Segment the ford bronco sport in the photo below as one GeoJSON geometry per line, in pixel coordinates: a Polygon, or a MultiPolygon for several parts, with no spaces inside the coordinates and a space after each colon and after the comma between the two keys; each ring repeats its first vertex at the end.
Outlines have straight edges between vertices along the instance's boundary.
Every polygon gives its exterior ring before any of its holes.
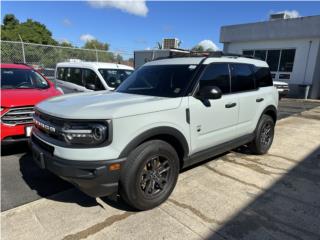
{"type": "Polygon", "coordinates": [[[150,209],[159,205],[167,199],[175,187],[179,172],[183,168],[245,144],[256,154],[265,154],[272,144],[277,116],[278,93],[273,84],[267,62],[238,56],[221,55],[213,57],[193,57],[162,59],[146,63],[132,74],[113,92],[94,92],[63,96],[43,102],[36,106],[31,143],[35,160],[41,168],[47,169],[70,182],[87,194],[94,197],[105,196],[118,192],[128,204],[140,210],[150,209]]]}

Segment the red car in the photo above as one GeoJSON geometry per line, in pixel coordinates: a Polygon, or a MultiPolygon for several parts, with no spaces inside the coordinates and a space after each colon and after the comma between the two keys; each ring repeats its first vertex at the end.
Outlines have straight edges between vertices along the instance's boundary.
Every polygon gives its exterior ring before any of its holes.
{"type": "Polygon", "coordinates": [[[41,74],[31,67],[23,64],[1,64],[1,140],[1,144],[5,144],[15,142],[28,140],[31,131],[33,119],[33,115],[34,111],[32,107],[41,101],[51,97],[57,96],[63,94],[59,90],[55,88],[54,84],[46,79],[41,74]]]}

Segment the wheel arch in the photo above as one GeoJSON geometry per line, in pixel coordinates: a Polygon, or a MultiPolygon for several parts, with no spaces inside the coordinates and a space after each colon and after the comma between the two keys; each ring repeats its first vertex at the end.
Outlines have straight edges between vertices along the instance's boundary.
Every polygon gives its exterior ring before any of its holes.
{"type": "Polygon", "coordinates": [[[275,124],[277,120],[277,109],[274,105],[270,105],[266,107],[262,113],[260,117],[260,119],[262,115],[265,114],[270,116],[274,121],[275,124]]]}
{"type": "Polygon", "coordinates": [[[181,166],[182,168],[184,159],[188,156],[189,152],[189,146],[187,141],[184,135],[178,130],[172,127],[157,127],[148,130],[144,132],[137,136],[127,144],[120,154],[119,158],[126,157],[130,154],[131,151],[141,144],[147,141],[156,139],[158,140],[162,140],[170,144],[177,152],[180,162],[180,168],[181,166]]]}

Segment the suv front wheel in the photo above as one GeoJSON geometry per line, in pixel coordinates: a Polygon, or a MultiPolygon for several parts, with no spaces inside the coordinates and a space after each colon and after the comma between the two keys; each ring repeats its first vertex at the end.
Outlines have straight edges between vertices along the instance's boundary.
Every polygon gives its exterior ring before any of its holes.
{"type": "Polygon", "coordinates": [[[164,202],[169,196],[173,190],[176,184],[179,172],[179,159],[177,153],[171,145],[161,140],[151,140],[140,145],[130,153],[120,179],[121,187],[120,194],[127,203],[138,210],[145,210],[153,208],[164,202]]]}
{"type": "Polygon", "coordinates": [[[275,124],[273,119],[268,115],[264,114],[265,115],[262,115],[260,119],[255,133],[255,137],[253,141],[249,144],[249,147],[252,153],[261,155],[267,153],[273,141],[274,135],[274,130],[275,124]]]}

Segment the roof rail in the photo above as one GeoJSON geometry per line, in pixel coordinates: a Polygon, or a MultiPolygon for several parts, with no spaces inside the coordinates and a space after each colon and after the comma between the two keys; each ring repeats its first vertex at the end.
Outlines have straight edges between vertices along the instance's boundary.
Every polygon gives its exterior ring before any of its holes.
{"type": "Polygon", "coordinates": [[[180,53],[178,56],[172,55],[164,57],[160,57],[153,59],[153,61],[156,60],[172,58],[176,58],[191,57],[203,57],[207,58],[212,57],[235,57],[233,58],[241,57],[254,59],[261,60],[261,59],[255,57],[250,55],[237,54],[233,53],[225,53],[222,51],[191,51],[187,53],[180,53]]]}

